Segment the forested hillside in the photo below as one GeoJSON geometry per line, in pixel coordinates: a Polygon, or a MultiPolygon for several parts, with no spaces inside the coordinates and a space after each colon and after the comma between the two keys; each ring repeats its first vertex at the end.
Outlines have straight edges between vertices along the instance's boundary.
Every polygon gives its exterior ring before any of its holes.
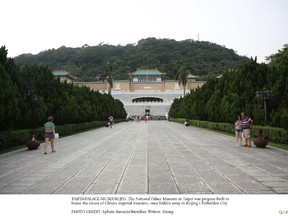
{"type": "Polygon", "coordinates": [[[44,51],[36,55],[28,54],[24,54],[19,56],[14,59],[16,64],[21,67],[25,65],[33,63],[42,64],[47,64],[50,69],[67,70],[73,75],[84,81],[93,81],[98,79],[104,71],[105,64],[108,62],[112,63],[116,66],[113,75],[113,79],[128,79],[128,72],[134,71],[138,68],[157,68],[161,71],[167,73],[166,78],[173,80],[177,71],[177,62],[181,62],[195,69],[195,75],[204,76],[208,74],[218,74],[227,69],[234,69],[238,67],[241,61],[248,58],[237,55],[235,51],[213,43],[202,41],[186,40],[182,41],[178,41],[170,39],[164,39],[148,38],[140,40],[137,44],[130,44],[123,46],[119,45],[117,46],[105,44],[100,44],[96,46],[91,46],[85,45],[80,48],[61,47],[57,49],[52,49],[44,51]]]}
{"type": "Polygon", "coordinates": [[[183,98],[175,100],[171,107],[169,115],[172,117],[179,117],[193,119],[232,123],[236,117],[241,111],[245,111],[248,115],[252,117],[257,125],[266,124],[288,129],[288,45],[285,45],[284,48],[277,53],[269,57],[269,64],[261,64],[257,63],[257,59],[252,58],[241,63],[237,70],[227,70],[220,79],[214,78],[209,80],[200,88],[195,90],[188,94],[183,98]],[[264,89],[272,91],[273,95],[267,101],[267,122],[265,122],[265,115],[263,101],[256,97],[256,91],[261,91],[264,89]]]}

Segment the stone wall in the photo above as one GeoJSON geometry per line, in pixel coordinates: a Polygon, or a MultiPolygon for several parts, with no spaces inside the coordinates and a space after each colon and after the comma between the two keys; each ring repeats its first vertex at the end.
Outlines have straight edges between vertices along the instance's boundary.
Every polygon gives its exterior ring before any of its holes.
{"type": "Polygon", "coordinates": [[[179,98],[182,94],[183,96],[183,91],[179,90],[180,91],[175,91],[165,92],[149,90],[138,90],[140,91],[130,92],[122,92],[112,91],[112,96],[117,99],[119,99],[124,105],[124,107],[128,115],[146,115],[145,110],[150,110],[150,115],[156,116],[160,115],[161,116],[167,116],[171,105],[172,104],[174,99],[179,98]],[[138,98],[142,98],[144,97],[155,98],[159,98],[163,99],[163,102],[143,102],[133,103],[132,100],[138,98]]]}

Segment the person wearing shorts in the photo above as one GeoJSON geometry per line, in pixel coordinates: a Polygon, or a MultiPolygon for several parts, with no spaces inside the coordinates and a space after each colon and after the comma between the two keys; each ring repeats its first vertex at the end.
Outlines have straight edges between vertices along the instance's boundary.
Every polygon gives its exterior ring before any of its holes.
{"type": "Polygon", "coordinates": [[[241,146],[242,142],[242,122],[241,117],[242,116],[238,115],[235,122],[235,129],[236,141],[236,145],[237,147],[241,146]]]}
{"type": "Polygon", "coordinates": [[[243,146],[247,147],[251,147],[251,142],[250,138],[251,130],[253,127],[253,120],[249,117],[245,115],[245,112],[242,112],[241,115],[242,121],[243,137],[245,140],[245,145],[243,146]]]}
{"type": "Polygon", "coordinates": [[[45,133],[44,135],[45,139],[44,150],[44,154],[47,154],[47,150],[49,143],[50,140],[52,151],[52,152],[56,152],[55,149],[55,124],[53,122],[53,117],[49,116],[51,117],[48,117],[48,123],[47,121],[44,125],[45,133]]]}

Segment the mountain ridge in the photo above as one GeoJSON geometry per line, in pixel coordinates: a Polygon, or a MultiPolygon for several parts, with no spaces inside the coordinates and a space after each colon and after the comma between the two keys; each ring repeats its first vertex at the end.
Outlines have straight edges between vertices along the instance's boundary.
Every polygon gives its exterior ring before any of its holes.
{"type": "Polygon", "coordinates": [[[14,60],[17,65],[21,67],[27,64],[47,64],[51,70],[66,70],[81,81],[94,81],[98,79],[105,70],[105,64],[108,62],[115,64],[115,70],[113,73],[113,79],[128,79],[128,73],[137,70],[137,68],[158,68],[161,72],[165,72],[167,78],[174,79],[176,73],[178,69],[177,63],[181,62],[196,69],[194,75],[205,76],[219,74],[228,69],[236,69],[246,57],[238,55],[233,49],[229,49],[218,44],[206,41],[199,41],[190,39],[179,41],[172,39],[157,39],[153,37],[139,40],[137,44],[117,45],[113,45],[101,43],[95,46],[90,46],[86,44],[81,47],[73,48],[62,46],[57,49],[51,49],[43,51],[37,54],[23,54],[15,57],[14,60]]]}

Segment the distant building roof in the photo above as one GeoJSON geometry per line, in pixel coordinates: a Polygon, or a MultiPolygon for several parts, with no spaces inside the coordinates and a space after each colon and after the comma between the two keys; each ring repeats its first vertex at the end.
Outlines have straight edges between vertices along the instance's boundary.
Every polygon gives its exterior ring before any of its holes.
{"type": "Polygon", "coordinates": [[[74,80],[77,78],[73,76],[68,73],[67,71],[63,70],[55,70],[51,72],[53,73],[53,75],[57,77],[65,77],[69,79],[74,80]]]}
{"type": "Polygon", "coordinates": [[[52,72],[54,76],[64,76],[69,75],[69,73],[65,71],[54,71],[52,72]]]}
{"type": "Polygon", "coordinates": [[[128,74],[133,75],[164,75],[167,73],[163,73],[161,72],[157,69],[138,69],[134,72],[131,72],[128,74]]]}
{"type": "Polygon", "coordinates": [[[197,76],[190,74],[186,77],[189,79],[195,79],[199,76],[197,76]]]}

